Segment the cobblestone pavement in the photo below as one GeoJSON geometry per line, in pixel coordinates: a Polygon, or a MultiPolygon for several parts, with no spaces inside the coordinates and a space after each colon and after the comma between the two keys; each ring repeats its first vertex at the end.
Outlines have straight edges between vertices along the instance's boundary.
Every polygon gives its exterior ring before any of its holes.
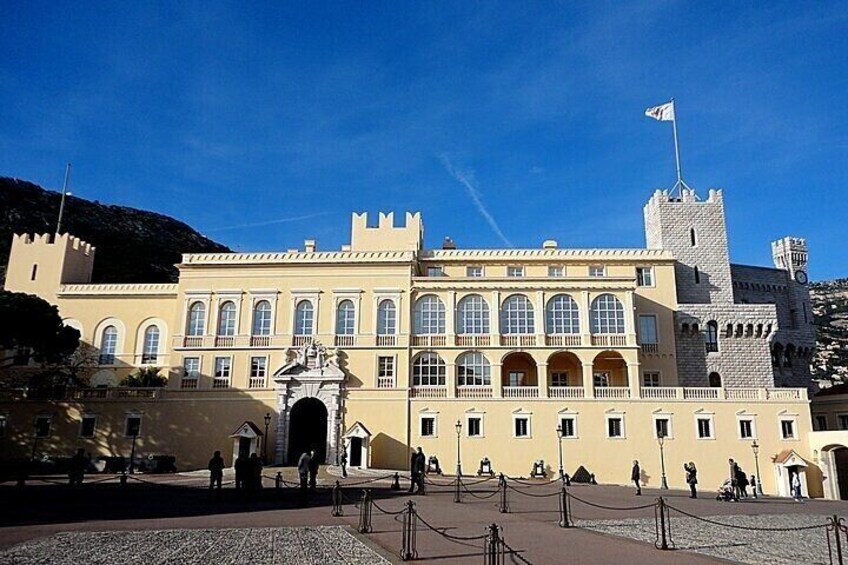
{"type": "Polygon", "coordinates": [[[259,564],[295,563],[313,565],[345,564],[366,565],[381,565],[390,563],[363,543],[343,527],[313,527],[258,528],[182,530],[155,530],[139,532],[84,532],[62,533],[22,544],[0,553],[0,565],[69,564],[77,563],[98,564],[135,561],[162,564],[189,564],[211,562],[223,565],[246,563],[259,564]]]}
{"type": "MultiPolygon", "coordinates": [[[[800,563],[815,565],[831,563],[828,554],[828,546],[824,527],[802,530],[797,529],[807,526],[822,525],[828,522],[826,516],[801,514],[785,515],[776,514],[753,516],[730,515],[706,517],[711,521],[738,526],[734,528],[721,526],[693,518],[672,515],[672,537],[676,549],[694,552],[746,564],[796,565],[800,563]],[[748,527],[767,528],[793,528],[787,531],[766,531],[743,529],[748,527]]],[[[578,526],[604,533],[633,539],[653,544],[656,539],[656,528],[654,519],[628,519],[624,520],[585,520],[577,522],[578,526]]]]}

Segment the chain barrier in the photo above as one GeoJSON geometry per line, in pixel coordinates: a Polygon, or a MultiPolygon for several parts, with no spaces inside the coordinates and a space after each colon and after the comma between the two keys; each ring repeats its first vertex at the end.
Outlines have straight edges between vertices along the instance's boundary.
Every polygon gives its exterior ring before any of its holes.
{"type": "Polygon", "coordinates": [[[665,502],[664,497],[658,497],[655,507],[655,531],[656,535],[654,544],[656,549],[666,550],[675,548],[671,533],[671,520],[669,512],[669,507],[665,502]]]}
{"type": "Polygon", "coordinates": [[[508,491],[506,477],[502,474],[500,474],[499,479],[499,491],[501,495],[499,503],[499,513],[509,513],[510,510],[508,498],[508,491]]]}
{"type": "Polygon", "coordinates": [[[533,482],[525,481],[515,477],[506,476],[507,479],[522,485],[530,487],[547,486],[562,480],[558,477],[557,477],[549,481],[539,482],[533,482]]]}
{"type": "Polygon", "coordinates": [[[517,551],[506,543],[502,534],[501,529],[498,525],[494,523],[487,527],[487,532],[484,543],[484,557],[483,561],[484,565],[506,565],[506,556],[508,555],[511,563],[521,563],[525,565],[533,565],[530,561],[525,558],[517,551]]]}
{"type": "Polygon", "coordinates": [[[848,527],[844,524],[844,520],[836,515],[833,515],[829,520],[825,528],[825,532],[828,548],[829,561],[830,565],[844,565],[844,562],[841,536],[845,533],[848,542],[848,527]],[[834,542],[831,542],[831,533],[833,534],[834,542]]]}
{"type": "Polygon", "coordinates": [[[462,485],[463,489],[466,493],[470,495],[474,498],[481,500],[486,500],[491,498],[499,494],[500,490],[491,491],[484,495],[480,495],[471,490],[463,483],[462,485]]]}
{"type": "Polygon", "coordinates": [[[611,506],[594,503],[578,497],[574,495],[569,491],[568,496],[586,505],[600,509],[614,511],[632,511],[650,508],[656,506],[656,503],[649,504],[631,507],[623,507],[611,506]]]}
{"type": "Polygon", "coordinates": [[[408,561],[418,558],[417,545],[417,533],[416,522],[417,514],[415,508],[415,504],[411,499],[406,503],[406,508],[403,514],[402,541],[402,546],[400,552],[400,556],[403,561],[408,561]]]}
{"type": "Polygon", "coordinates": [[[768,527],[746,526],[725,523],[706,518],[689,513],[672,506],[665,504],[668,508],[684,516],[717,526],[725,527],[735,529],[751,531],[774,532],[786,532],[811,530],[828,527],[829,523],[818,524],[806,526],[786,527],[768,527]]]}
{"type": "Polygon", "coordinates": [[[332,493],[332,505],[333,503],[332,513],[331,513],[333,517],[339,517],[344,515],[343,506],[342,493],[339,481],[337,480],[333,488],[332,493]]]}
{"type": "Polygon", "coordinates": [[[547,498],[560,495],[558,491],[550,493],[542,494],[536,494],[523,491],[507,484],[507,488],[522,495],[531,497],[536,498],[547,498]]]}
{"type": "Polygon", "coordinates": [[[462,481],[460,475],[457,475],[455,482],[454,503],[462,503],[461,489],[462,481]]]}

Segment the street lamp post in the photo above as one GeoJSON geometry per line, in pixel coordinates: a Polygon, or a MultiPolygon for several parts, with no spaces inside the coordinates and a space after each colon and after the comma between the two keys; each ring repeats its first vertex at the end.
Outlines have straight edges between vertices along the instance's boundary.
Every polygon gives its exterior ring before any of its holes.
{"type": "Polygon", "coordinates": [[[265,414],[264,419],[265,431],[264,429],[262,452],[262,458],[265,465],[269,464],[268,463],[267,456],[267,440],[268,432],[271,421],[271,416],[270,412],[265,414]]]}
{"type": "Polygon", "coordinates": [[[462,428],[461,421],[458,419],[455,426],[457,437],[457,456],[456,479],[456,484],[454,502],[459,504],[461,501],[461,477],[462,473],[461,468],[461,463],[460,440],[462,428]]]}
{"type": "Polygon", "coordinates": [[[559,460],[559,471],[560,479],[564,480],[565,476],[564,472],[563,457],[562,438],[563,440],[564,431],[561,424],[556,428],[558,438],[559,460]]]}
{"type": "Polygon", "coordinates": [[[664,448],[665,434],[663,430],[658,430],[657,438],[660,451],[661,465],[661,488],[668,491],[668,487],[666,474],[664,460],[664,448]]]}
{"type": "Polygon", "coordinates": [[[754,440],[751,447],[754,454],[755,460],[756,480],[757,478],[756,491],[757,496],[763,496],[763,492],[762,490],[758,456],[759,450],[759,445],[756,440],[754,440]]]}

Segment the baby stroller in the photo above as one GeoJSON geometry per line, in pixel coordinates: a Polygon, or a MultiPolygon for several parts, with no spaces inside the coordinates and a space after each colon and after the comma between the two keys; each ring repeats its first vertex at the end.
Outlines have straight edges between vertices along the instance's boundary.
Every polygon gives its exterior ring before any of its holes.
{"type": "Polygon", "coordinates": [[[727,479],[718,490],[718,493],[715,500],[726,502],[732,502],[736,500],[734,488],[732,484],[732,480],[727,479]]]}

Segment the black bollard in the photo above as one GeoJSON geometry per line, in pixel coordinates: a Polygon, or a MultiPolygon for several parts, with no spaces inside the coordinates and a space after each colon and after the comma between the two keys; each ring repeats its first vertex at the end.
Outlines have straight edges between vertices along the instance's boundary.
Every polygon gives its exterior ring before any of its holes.
{"type": "Polygon", "coordinates": [[[360,505],[360,513],[358,531],[361,533],[370,533],[372,529],[371,519],[372,507],[371,495],[369,489],[364,489],[360,505]]]}
{"type": "Polygon", "coordinates": [[[503,563],[502,556],[502,541],[500,538],[499,529],[498,525],[494,523],[487,527],[487,536],[485,540],[484,551],[484,565],[498,565],[503,563]]]}
{"type": "Polygon", "coordinates": [[[278,471],[275,477],[275,489],[279,491],[280,490],[282,489],[283,484],[283,480],[282,473],[278,471]]]}
{"type": "Polygon", "coordinates": [[[569,506],[570,502],[568,496],[567,486],[562,484],[560,496],[560,517],[559,526],[562,528],[567,528],[571,527],[569,513],[569,506]]]}
{"type": "Polygon", "coordinates": [[[418,556],[417,549],[416,511],[415,504],[411,499],[406,503],[406,508],[403,514],[402,545],[400,556],[403,561],[415,560],[418,556]]]}
{"type": "Polygon", "coordinates": [[[503,474],[501,472],[499,479],[499,488],[500,492],[499,511],[501,513],[509,513],[510,510],[509,507],[507,487],[507,482],[503,474]]]}
{"type": "Polygon", "coordinates": [[[399,481],[399,474],[400,473],[396,472],[393,478],[393,482],[391,486],[391,490],[393,490],[397,491],[401,489],[399,481]]]}

